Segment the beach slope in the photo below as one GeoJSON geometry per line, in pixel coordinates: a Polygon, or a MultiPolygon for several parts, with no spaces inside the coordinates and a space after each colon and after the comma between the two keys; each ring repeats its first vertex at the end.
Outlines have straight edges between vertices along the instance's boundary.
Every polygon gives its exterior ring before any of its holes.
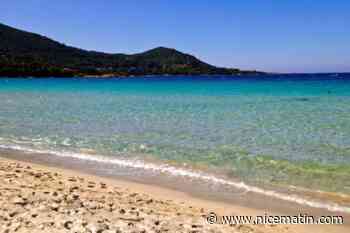
{"type": "Polygon", "coordinates": [[[99,177],[75,171],[45,166],[21,161],[0,158],[0,232],[90,232],[94,233],[121,232],[238,232],[262,233],[317,232],[346,232],[348,227],[324,225],[233,225],[209,224],[206,220],[209,213],[214,212],[219,215],[253,215],[262,214],[260,211],[213,201],[198,199],[183,193],[158,187],[99,177]]]}
{"type": "Polygon", "coordinates": [[[129,187],[119,187],[101,178],[81,174],[65,172],[56,169],[33,164],[3,159],[1,157],[0,162],[0,232],[290,232],[285,228],[274,226],[245,226],[235,225],[231,226],[215,224],[211,225],[206,222],[204,216],[208,215],[208,210],[195,206],[191,206],[187,203],[170,200],[165,195],[163,199],[133,190],[129,190],[129,187]]]}

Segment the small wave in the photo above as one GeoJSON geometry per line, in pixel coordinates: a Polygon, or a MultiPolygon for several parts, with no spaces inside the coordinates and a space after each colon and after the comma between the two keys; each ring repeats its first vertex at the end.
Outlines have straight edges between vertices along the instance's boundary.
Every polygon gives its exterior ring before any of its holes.
{"type": "Polygon", "coordinates": [[[75,158],[82,160],[94,161],[96,162],[114,164],[122,167],[135,168],[149,170],[156,172],[168,174],[176,177],[185,177],[214,183],[224,185],[226,185],[249,192],[255,193],[299,204],[315,208],[327,209],[328,211],[337,212],[350,213],[350,207],[342,206],[335,203],[323,203],[316,201],[306,199],[296,195],[289,195],[270,190],[266,190],[255,186],[248,185],[243,182],[234,182],[201,172],[176,167],[165,164],[161,165],[149,163],[139,160],[132,160],[113,158],[96,155],[70,152],[62,152],[46,150],[40,150],[27,148],[17,145],[0,145],[0,148],[16,150],[28,153],[46,154],[50,154],[55,156],[75,158]]]}

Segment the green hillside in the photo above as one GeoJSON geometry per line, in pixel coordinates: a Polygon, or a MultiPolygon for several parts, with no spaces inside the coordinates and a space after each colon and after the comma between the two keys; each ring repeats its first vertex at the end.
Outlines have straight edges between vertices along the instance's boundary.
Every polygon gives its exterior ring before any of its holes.
{"type": "Polygon", "coordinates": [[[141,75],[164,74],[234,74],[257,73],[253,71],[241,71],[238,69],[219,68],[203,62],[191,55],[180,52],[174,49],[160,47],[141,53],[131,55],[121,54],[111,54],[80,49],[65,45],[43,36],[13,28],[0,23],[0,76],[75,76],[98,75],[141,75]]]}

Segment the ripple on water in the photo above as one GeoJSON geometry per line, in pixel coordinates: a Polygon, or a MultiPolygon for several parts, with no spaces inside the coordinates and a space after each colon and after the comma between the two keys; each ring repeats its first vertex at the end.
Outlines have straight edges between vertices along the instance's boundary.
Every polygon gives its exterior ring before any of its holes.
{"type": "Polygon", "coordinates": [[[101,82],[87,80],[83,82],[71,80],[10,80],[0,85],[0,136],[2,140],[39,149],[65,150],[77,152],[84,148],[98,154],[129,157],[137,155],[180,164],[185,163],[200,167],[218,171],[230,176],[238,177],[247,182],[269,183],[301,186],[324,190],[349,193],[350,139],[350,107],[349,103],[350,83],[344,79],[291,80],[286,77],[286,81],[260,80],[209,80],[200,82],[185,80],[148,81],[144,80],[105,80],[101,82]]]}

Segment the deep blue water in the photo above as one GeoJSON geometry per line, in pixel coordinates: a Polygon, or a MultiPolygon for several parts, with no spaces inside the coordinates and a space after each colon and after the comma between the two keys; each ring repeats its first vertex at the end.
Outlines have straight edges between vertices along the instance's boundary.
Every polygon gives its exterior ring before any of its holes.
{"type": "Polygon", "coordinates": [[[41,79],[0,79],[0,144],[8,147],[19,146],[23,148],[48,150],[60,152],[76,152],[103,155],[122,158],[137,158],[147,160],[156,160],[162,163],[186,164],[201,169],[223,173],[228,179],[236,178],[253,183],[265,183],[281,185],[293,185],[329,191],[350,193],[350,74],[324,74],[322,75],[271,75],[252,77],[199,76],[185,77],[174,76],[103,79],[61,79],[57,78],[41,79]]]}

